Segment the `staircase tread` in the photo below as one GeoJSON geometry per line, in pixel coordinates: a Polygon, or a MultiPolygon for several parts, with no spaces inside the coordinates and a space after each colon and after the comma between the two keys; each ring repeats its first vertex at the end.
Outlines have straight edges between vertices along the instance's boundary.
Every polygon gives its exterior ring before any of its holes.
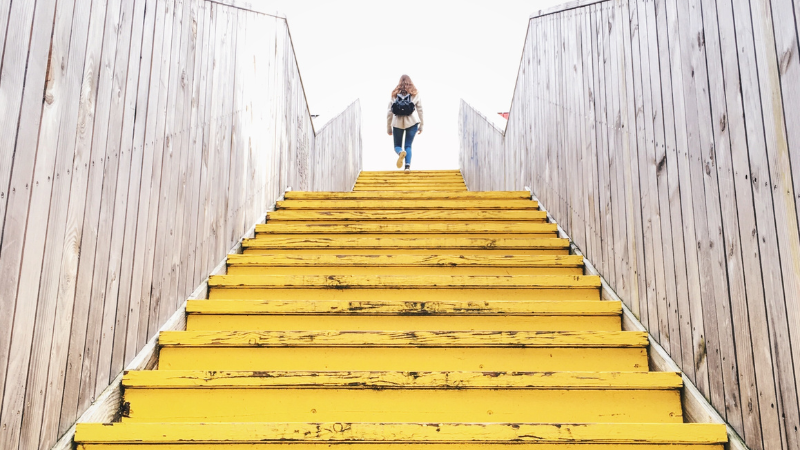
{"type": "Polygon", "coordinates": [[[456,248],[517,249],[562,249],[569,248],[570,243],[567,239],[552,237],[514,237],[510,238],[500,237],[451,237],[435,236],[418,238],[410,237],[391,237],[331,235],[331,236],[309,238],[290,236],[260,236],[242,241],[242,246],[246,249],[252,249],[276,247],[297,248],[387,248],[421,248],[434,250],[439,247],[456,248]]]}
{"type": "Polygon", "coordinates": [[[276,210],[291,209],[309,209],[313,210],[344,209],[377,210],[392,209],[396,210],[405,209],[474,210],[539,210],[538,202],[527,200],[437,200],[433,199],[427,200],[390,200],[288,200],[276,202],[276,210]]]}
{"type": "Polygon", "coordinates": [[[466,371],[440,372],[366,371],[254,371],[147,370],[126,372],[122,381],[123,388],[324,388],[357,389],[369,388],[396,389],[554,389],[668,390],[678,389],[683,386],[681,374],[673,372],[470,372],[466,371]]]}
{"type": "Polygon", "coordinates": [[[311,301],[252,300],[187,300],[186,314],[270,314],[285,315],[289,314],[362,315],[479,315],[614,315],[621,315],[621,301],[572,301],[568,302],[558,301],[440,301],[420,302],[382,301],[378,300],[370,301],[325,300],[311,301]]]}
{"type": "Polygon", "coordinates": [[[208,284],[209,288],[221,287],[230,288],[292,287],[306,289],[318,289],[333,288],[338,289],[376,286],[381,287],[407,289],[422,288],[445,289],[467,289],[471,287],[516,289],[551,288],[599,288],[601,284],[600,277],[593,275],[500,275],[490,276],[468,275],[346,275],[216,275],[209,277],[208,284]]]}
{"type": "Polygon", "coordinates": [[[492,442],[615,443],[630,443],[699,444],[722,443],[727,442],[726,427],[721,424],[620,424],[598,423],[559,424],[523,423],[300,423],[296,422],[282,423],[270,422],[244,423],[149,423],[77,424],[76,441],[85,443],[98,442],[132,443],[207,442],[229,443],[306,441],[371,442],[492,442]]]}
{"type": "Polygon", "coordinates": [[[245,254],[228,255],[227,266],[303,266],[307,265],[320,266],[357,266],[374,267],[387,265],[415,267],[422,266],[432,266],[455,267],[459,266],[492,267],[583,267],[583,257],[578,255],[499,255],[493,254],[453,255],[419,254],[363,255],[351,254],[347,255],[325,254],[283,254],[267,255],[245,254]]]}
{"type": "Polygon", "coordinates": [[[523,348],[528,347],[551,348],[557,347],[590,348],[643,348],[649,344],[646,332],[628,331],[422,331],[344,331],[330,330],[308,331],[162,331],[158,341],[161,347],[344,347],[474,347],[506,347],[523,348]]]}
{"type": "Polygon", "coordinates": [[[517,234],[525,234],[557,232],[557,225],[545,223],[498,223],[494,222],[478,223],[400,223],[352,223],[330,224],[294,224],[290,223],[268,224],[257,224],[255,230],[257,234],[287,234],[296,233],[300,234],[325,233],[357,234],[362,233],[390,233],[397,234],[408,233],[431,234],[464,233],[489,234],[494,233],[517,234]]]}

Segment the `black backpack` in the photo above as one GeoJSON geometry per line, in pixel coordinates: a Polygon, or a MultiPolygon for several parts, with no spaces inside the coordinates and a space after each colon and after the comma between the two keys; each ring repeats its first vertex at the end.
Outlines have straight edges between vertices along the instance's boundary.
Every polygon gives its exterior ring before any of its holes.
{"type": "Polygon", "coordinates": [[[405,96],[398,94],[392,105],[392,111],[394,115],[401,116],[407,116],[412,114],[415,110],[415,106],[411,99],[411,94],[406,94],[405,96]]]}

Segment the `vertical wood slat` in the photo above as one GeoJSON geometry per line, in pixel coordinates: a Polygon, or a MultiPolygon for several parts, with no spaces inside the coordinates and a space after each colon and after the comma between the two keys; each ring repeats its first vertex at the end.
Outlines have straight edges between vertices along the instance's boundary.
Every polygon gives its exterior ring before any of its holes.
{"type": "Polygon", "coordinates": [[[461,166],[470,190],[487,190],[530,183],[533,191],[621,295],[654,336],[729,423],[753,449],[798,449],[800,349],[798,327],[800,280],[800,137],[795,102],[800,99],[797,24],[799,0],[743,1],[730,0],[608,0],[566,10],[541,12],[531,18],[507,127],[499,131],[464,101],[460,109],[461,166]],[[521,173],[506,169],[508,161],[531,161],[521,173]]]}
{"type": "Polygon", "coordinates": [[[9,128],[0,159],[1,238],[0,257],[4,275],[3,291],[0,350],[0,448],[48,449],[119,372],[232,245],[286,188],[275,179],[280,172],[310,189],[349,190],[361,168],[360,109],[357,101],[317,133],[313,130],[285,18],[235,8],[213,0],[41,0],[4,2],[0,8],[5,51],[0,87],[3,91],[3,129],[9,128]],[[214,86],[224,86],[225,93],[211,101],[214,86]],[[277,140],[275,130],[283,130],[288,139],[277,140]],[[216,141],[207,141],[213,129],[216,141]]]}

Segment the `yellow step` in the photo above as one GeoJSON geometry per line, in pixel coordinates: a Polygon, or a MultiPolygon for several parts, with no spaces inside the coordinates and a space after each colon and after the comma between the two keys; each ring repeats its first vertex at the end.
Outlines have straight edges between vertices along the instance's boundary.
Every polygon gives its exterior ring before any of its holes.
{"type": "Polygon", "coordinates": [[[484,299],[499,295],[506,300],[599,300],[600,279],[596,276],[576,275],[525,275],[503,276],[439,275],[409,276],[390,275],[220,275],[209,277],[209,299],[243,299],[330,300],[345,299],[358,301],[375,299],[394,300],[467,300],[484,299]]]}
{"type": "Polygon", "coordinates": [[[679,423],[683,421],[680,399],[681,377],[677,373],[633,372],[622,373],[592,372],[531,373],[512,372],[383,372],[379,371],[303,372],[263,371],[254,372],[184,371],[159,371],[129,371],[123,379],[124,399],[131,407],[122,422],[206,422],[275,421],[308,422],[312,421],[449,422],[679,423]]]}
{"type": "Polygon", "coordinates": [[[360,191],[467,191],[466,187],[452,187],[443,185],[432,184],[428,185],[400,186],[386,185],[364,186],[355,186],[353,190],[357,192],[360,191]]]}
{"type": "Polygon", "coordinates": [[[318,222],[363,221],[420,223],[431,222],[454,222],[458,223],[483,222],[494,222],[499,221],[515,223],[523,222],[528,223],[534,222],[544,223],[548,215],[543,211],[516,210],[509,211],[483,210],[463,211],[409,210],[351,211],[332,210],[328,211],[303,211],[280,210],[267,213],[267,224],[282,221],[318,222]]]}
{"type": "Polygon", "coordinates": [[[263,236],[277,234],[300,234],[304,235],[321,234],[347,234],[354,235],[371,234],[404,235],[422,236],[426,235],[445,234],[449,237],[488,237],[498,235],[508,237],[519,235],[526,237],[537,235],[555,236],[557,232],[557,225],[549,223],[501,223],[493,222],[471,223],[435,223],[416,223],[394,222],[387,223],[371,222],[344,222],[336,224],[317,224],[273,223],[256,225],[256,236],[263,236]]]}
{"type": "Polygon", "coordinates": [[[569,251],[569,240],[560,238],[534,238],[514,237],[510,238],[480,237],[454,238],[447,235],[433,235],[422,238],[400,237],[390,237],[386,238],[371,236],[334,235],[313,239],[307,239],[290,236],[282,236],[259,236],[253,239],[247,239],[242,242],[244,251],[251,250],[281,248],[296,248],[335,249],[339,248],[382,249],[398,250],[403,249],[430,249],[437,250],[441,248],[460,249],[513,250],[552,250],[569,251]]]}
{"type": "Polygon", "coordinates": [[[461,172],[460,169],[437,169],[435,170],[415,170],[411,172],[406,172],[394,170],[378,171],[362,171],[359,176],[359,177],[387,174],[391,175],[412,176],[426,176],[426,177],[438,175],[456,175],[461,176],[461,172]]]}
{"type": "Polygon", "coordinates": [[[583,275],[583,257],[575,255],[489,255],[484,254],[464,255],[432,255],[410,254],[382,255],[357,254],[349,255],[324,253],[320,254],[245,254],[229,255],[227,263],[227,275],[346,275],[445,275],[583,275]]]}
{"type": "Polygon", "coordinates": [[[253,422],[247,423],[144,423],[78,424],[75,435],[79,450],[120,449],[106,444],[126,444],[134,448],[147,446],[155,450],[215,450],[241,448],[249,450],[283,449],[302,450],[314,449],[363,450],[367,447],[374,448],[423,450],[497,450],[509,448],[510,443],[515,450],[610,450],[615,449],[650,450],[722,450],[727,439],[725,426],[721,424],[610,424],[464,423],[357,423],[335,422],[319,423],[253,422]]]}
{"type": "Polygon", "coordinates": [[[411,191],[399,195],[395,192],[324,192],[290,191],[285,193],[285,200],[387,200],[391,199],[418,200],[432,199],[451,200],[486,200],[490,199],[499,200],[531,200],[531,194],[527,191],[480,191],[458,192],[427,192],[411,191]]]}
{"type": "Polygon", "coordinates": [[[435,301],[431,302],[345,301],[275,301],[253,300],[188,300],[186,307],[188,331],[283,330],[332,330],[439,331],[495,330],[500,331],[621,331],[621,306],[619,302],[578,301],[572,302],[520,302],[498,301],[470,302],[459,301],[447,302],[435,301]]]}
{"type": "Polygon", "coordinates": [[[538,202],[529,200],[431,200],[424,200],[292,200],[278,201],[275,209],[282,210],[286,209],[303,210],[338,210],[342,209],[353,210],[425,210],[429,209],[444,210],[539,210],[538,202]]]}
{"type": "Polygon", "coordinates": [[[451,371],[647,371],[647,334],[638,332],[601,331],[550,332],[526,331],[325,331],[191,331],[161,332],[159,339],[160,351],[159,370],[288,370],[451,371]]]}

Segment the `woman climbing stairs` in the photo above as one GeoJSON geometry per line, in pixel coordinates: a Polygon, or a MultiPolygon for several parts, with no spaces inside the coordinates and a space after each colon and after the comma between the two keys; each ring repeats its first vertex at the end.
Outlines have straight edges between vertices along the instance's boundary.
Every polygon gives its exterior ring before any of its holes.
{"type": "Polygon", "coordinates": [[[621,331],[621,304],[600,299],[600,278],[583,274],[583,257],[569,254],[569,241],[557,238],[557,228],[526,192],[468,192],[459,171],[421,171],[409,173],[364,172],[351,193],[289,192],[251,239],[243,242],[243,254],[229,256],[227,274],[209,278],[209,299],[188,301],[186,331],[160,333],[159,370],[127,372],[123,380],[125,412],[118,424],[78,424],[76,442],[81,450],[320,449],[344,450],[373,448],[486,449],[512,445],[519,449],[633,449],[637,450],[722,449],[727,438],[724,425],[683,424],[680,374],[648,371],[646,333],[621,331]]]}

